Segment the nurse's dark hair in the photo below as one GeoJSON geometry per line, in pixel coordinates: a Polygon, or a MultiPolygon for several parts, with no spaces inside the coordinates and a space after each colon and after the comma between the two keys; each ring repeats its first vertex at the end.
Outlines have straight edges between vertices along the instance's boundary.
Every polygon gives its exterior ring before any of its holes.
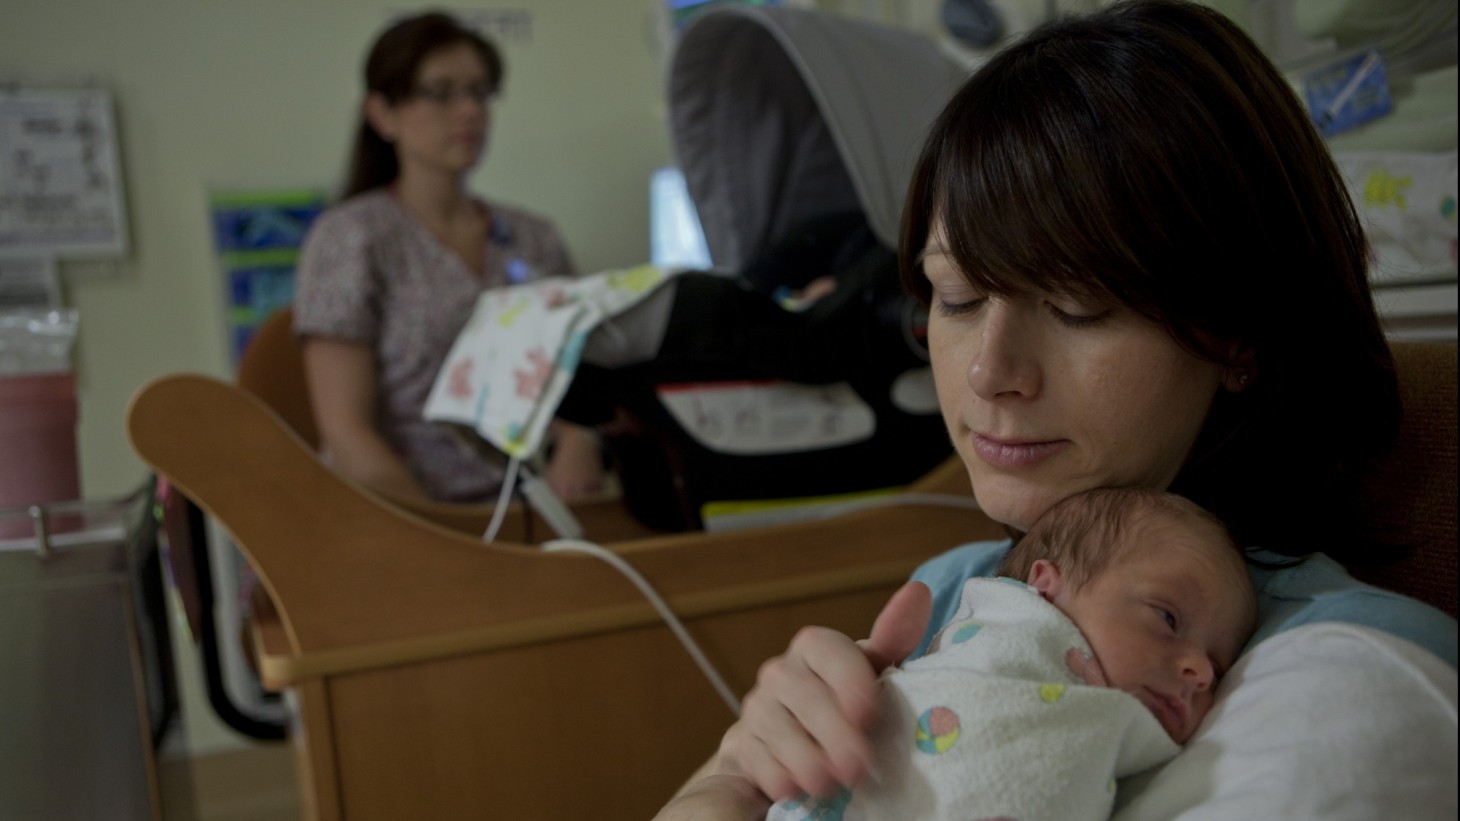
{"type": "MultiPolygon", "coordinates": [[[[378,36],[367,55],[364,66],[364,84],[367,93],[380,93],[392,106],[406,100],[415,90],[415,84],[422,61],[440,50],[465,43],[481,58],[490,90],[499,91],[504,78],[505,68],[500,52],[489,40],[445,12],[429,11],[400,19],[389,26],[378,36]]],[[[346,198],[393,182],[400,171],[395,147],[379,135],[364,116],[362,109],[354,140],[342,197],[346,198]]]]}
{"type": "Polygon", "coordinates": [[[1235,349],[1251,353],[1251,384],[1238,394],[1220,390],[1191,454],[1171,488],[1221,517],[1242,543],[1294,554],[1362,547],[1348,518],[1357,480],[1375,456],[1393,446],[1400,410],[1393,362],[1374,309],[1367,273],[1369,248],[1342,177],[1299,99],[1257,45],[1237,26],[1210,8],[1179,0],[1150,0],[1116,4],[1094,14],[1047,23],[998,53],[959,90],[933,125],[913,172],[901,226],[900,263],[904,285],[927,302],[932,296],[919,259],[935,219],[946,227],[947,253],[974,287],[992,296],[1036,289],[1113,301],[1158,324],[1188,351],[1207,360],[1236,367],[1235,349]]]}

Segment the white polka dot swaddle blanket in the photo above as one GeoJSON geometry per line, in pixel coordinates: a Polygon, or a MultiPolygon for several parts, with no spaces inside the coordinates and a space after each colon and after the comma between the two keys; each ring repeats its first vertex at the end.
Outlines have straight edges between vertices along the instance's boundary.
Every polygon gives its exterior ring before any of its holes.
{"type": "Polygon", "coordinates": [[[977,579],[967,582],[957,615],[938,633],[927,655],[884,674],[881,715],[872,735],[876,758],[874,776],[855,790],[824,800],[805,798],[782,802],[773,807],[767,821],[849,821],[934,819],[1032,821],[1108,819],[1114,803],[1116,780],[1166,762],[1180,750],[1156,719],[1135,697],[1106,687],[1086,641],[1072,622],[1031,588],[1013,579],[977,579]]]}

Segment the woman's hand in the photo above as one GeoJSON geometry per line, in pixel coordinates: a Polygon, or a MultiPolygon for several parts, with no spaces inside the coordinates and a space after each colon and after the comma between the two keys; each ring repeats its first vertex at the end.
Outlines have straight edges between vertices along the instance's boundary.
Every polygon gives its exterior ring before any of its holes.
{"type": "Polygon", "coordinates": [[[917,647],[927,627],[931,611],[931,596],[927,586],[913,581],[896,592],[879,615],[867,640],[856,642],[832,629],[811,627],[800,630],[786,653],[762,664],[755,686],[743,701],[742,716],[723,737],[715,769],[720,774],[746,777],[771,799],[778,800],[806,793],[819,797],[831,796],[840,788],[853,786],[868,773],[873,756],[867,735],[878,710],[878,676],[882,670],[906,657],[917,647]]]}
{"type": "Polygon", "coordinates": [[[550,424],[555,447],[543,477],[556,495],[565,502],[578,501],[602,492],[604,480],[604,468],[597,435],[589,428],[556,419],[550,424]]]}

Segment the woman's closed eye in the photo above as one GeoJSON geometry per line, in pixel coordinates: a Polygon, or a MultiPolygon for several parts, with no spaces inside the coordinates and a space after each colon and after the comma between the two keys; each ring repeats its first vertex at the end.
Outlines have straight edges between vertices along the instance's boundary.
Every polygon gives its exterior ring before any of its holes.
{"type": "Polygon", "coordinates": [[[1063,297],[1051,296],[1045,300],[1045,307],[1055,319],[1066,326],[1076,328],[1092,326],[1098,324],[1113,314],[1115,310],[1107,305],[1096,301],[1073,297],[1063,297]]]}
{"type": "Polygon", "coordinates": [[[977,311],[985,301],[984,297],[973,296],[963,297],[948,297],[938,294],[936,298],[937,307],[940,314],[947,317],[967,316],[977,311]]]}
{"type": "Polygon", "coordinates": [[[1048,309],[1052,316],[1064,325],[1075,328],[1086,327],[1098,324],[1110,316],[1112,311],[1108,309],[1096,312],[1071,312],[1051,303],[1047,303],[1048,309]]]}

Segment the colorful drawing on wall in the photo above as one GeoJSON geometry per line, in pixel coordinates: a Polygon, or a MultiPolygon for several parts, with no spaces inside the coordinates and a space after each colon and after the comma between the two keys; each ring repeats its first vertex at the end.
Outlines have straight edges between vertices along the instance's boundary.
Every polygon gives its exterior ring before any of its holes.
{"type": "Polygon", "coordinates": [[[325,206],[324,195],[314,191],[275,191],[218,193],[209,198],[215,245],[226,284],[227,316],[232,362],[236,366],[256,327],[273,312],[292,302],[294,273],[300,247],[311,224],[325,206]]]}

